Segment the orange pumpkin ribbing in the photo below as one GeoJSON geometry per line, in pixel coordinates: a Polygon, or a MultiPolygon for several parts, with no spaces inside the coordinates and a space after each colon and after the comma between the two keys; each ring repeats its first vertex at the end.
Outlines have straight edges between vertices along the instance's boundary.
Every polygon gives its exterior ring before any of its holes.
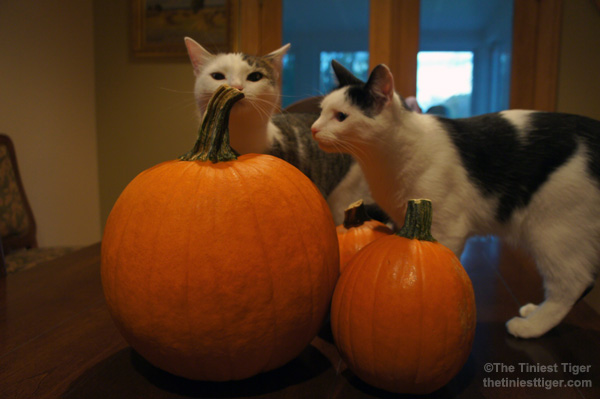
{"type": "Polygon", "coordinates": [[[187,378],[219,381],[245,378],[283,365],[299,354],[318,332],[326,315],[337,278],[339,261],[334,223],[326,203],[313,183],[294,167],[270,155],[242,155],[236,160],[213,163],[209,161],[168,161],[142,172],[125,189],[117,201],[106,224],[102,246],[102,280],[108,307],[119,329],[132,347],[153,364],[170,372],[187,378]]]}

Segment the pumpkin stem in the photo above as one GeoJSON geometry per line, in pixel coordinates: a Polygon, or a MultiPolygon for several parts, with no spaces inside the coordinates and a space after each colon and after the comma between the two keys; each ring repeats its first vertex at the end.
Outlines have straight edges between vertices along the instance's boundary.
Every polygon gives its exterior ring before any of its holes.
{"type": "Polygon", "coordinates": [[[414,200],[409,200],[406,213],[404,225],[397,233],[397,235],[405,238],[425,241],[436,242],[435,238],[431,235],[432,215],[432,204],[430,200],[424,199],[416,199],[414,200]]]}
{"type": "Polygon", "coordinates": [[[360,226],[365,222],[371,220],[371,219],[367,213],[364,205],[363,200],[359,200],[349,205],[346,209],[344,213],[345,217],[344,216],[343,226],[347,229],[360,226]]]}
{"type": "Polygon", "coordinates": [[[209,160],[214,163],[228,161],[237,159],[238,154],[230,147],[229,131],[228,127],[229,117],[233,104],[245,97],[242,92],[225,84],[219,87],[210,99],[198,133],[198,138],[193,148],[187,153],[178,159],[185,161],[205,161],[209,160]]]}

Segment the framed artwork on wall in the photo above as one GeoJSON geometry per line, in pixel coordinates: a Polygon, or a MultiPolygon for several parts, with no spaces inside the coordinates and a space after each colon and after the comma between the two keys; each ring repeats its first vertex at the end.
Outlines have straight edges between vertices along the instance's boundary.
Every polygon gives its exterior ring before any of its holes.
{"type": "Polygon", "coordinates": [[[143,57],[185,57],[187,54],[183,37],[188,36],[199,42],[208,50],[212,52],[229,52],[232,46],[233,10],[232,0],[131,0],[131,28],[132,50],[134,56],[143,57]]]}

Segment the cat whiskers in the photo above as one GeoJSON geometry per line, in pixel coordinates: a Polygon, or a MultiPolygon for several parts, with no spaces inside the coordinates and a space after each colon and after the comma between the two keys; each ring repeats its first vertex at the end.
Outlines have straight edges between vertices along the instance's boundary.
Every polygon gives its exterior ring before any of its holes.
{"type": "Polygon", "coordinates": [[[266,109],[273,109],[273,112],[281,112],[281,107],[279,103],[279,102],[267,100],[257,97],[252,98],[252,100],[258,107],[258,104],[265,105],[266,109]]]}
{"type": "Polygon", "coordinates": [[[269,101],[258,98],[254,97],[256,98],[248,98],[247,100],[250,105],[262,116],[267,119],[270,119],[271,115],[271,108],[273,105],[273,103],[269,101]]]}
{"type": "Polygon", "coordinates": [[[171,105],[165,108],[168,110],[186,108],[196,107],[196,102],[193,96],[189,96],[189,94],[193,94],[193,92],[187,91],[178,90],[162,87],[158,89],[172,93],[179,94],[184,94],[185,98],[182,97],[177,99],[176,101],[170,101],[171,105]]]}
{"type": "Polygon", "coordinates": [[[200,113],[203,114],[205,110],[207,105],[214,93],[214,92],[210,91],[207,91],[196,94],[196,101],[200,109],[200,113]]]}
{"type": "MultiPolygon", "coordinates": [[[[242,100],[244,104],[248,104],[259,114],[264,118],[270,119],[271,115],[271,108],[274,104],[274,103],[257,97],[247,96],[242,100]]],[[[199,104],[207,104],[214,93],[213,91],[205,91],[197,94],[197,100],[199,104]]],[[[203,109],[206,107],[205,105],[200,107],[203,109]]]]}
{"type": "Polygon", "coordinates": [[[352,155],[357,161],[361,162],[361,163],[367,159],[369,154],[368,153],[364,148],[353,143],[345,142],[344,141],[343,145],[347,150],[346,152],[352,155]]]}
{"type": "Polygon", "coordinates": [[[184,90],[180,90],[172,89],[164,87],[160,87],[159,89],[170,92],[174,93],[189,94],[194,94],[194,92],[192,91],[184,90]]]}
{"type": "MultiPolygon", "coordinates": [[[[372,138],[368,140],[358,137],[354,137],[353,142],[345,141],[343,143],[346,148],[351,155],[358,161],[362,163],[372,158],[373,151],[369,148],[373,146],[372,138]]],[[[387,146],[390,145],[382,139],[376,138],[376,140],[387,146]]]]}
{"type": "Polygon", "coordinates": [[[366,158],[367,153],[361,147],[349,142],[345,141],[340,141],[334,140],[330,141],[326,139],[323,144],[330,146],[337,152],[350,154],[358,160],[360,161],[366,158]]]}
{"type": "Polygon", "coordinates": [[[389,147],[390,143],[385,139],[376,135],[372,135],[368,140],[359,137],[355,137],[354,140],[359,142],[365,146],[366,147],[371,147],[375,144],[379,144],[385,146],[385,147],[389,147]]]}

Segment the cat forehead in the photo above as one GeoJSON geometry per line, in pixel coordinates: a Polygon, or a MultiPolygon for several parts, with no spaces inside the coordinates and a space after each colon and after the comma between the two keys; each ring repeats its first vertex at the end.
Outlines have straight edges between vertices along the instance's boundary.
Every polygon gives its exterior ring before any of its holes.
{"type": "Polygon", "coordinates": [[[336,90],[327,95],[323,100],[321,105],[322,109],[333,108],[337,108],[346,107],[352,104],[348,100],[347,91],[348,93],[348,87],[344,87],[336,90]]]}
{"type": "Polygon", "coordinates": [[[252,70],[259,70],[264,73],[269,75],[273,73],[273,69],[269,62],[262,57],[251,56],[243,53],[229,53],[225,54],[217,54],[206,66],[206,68],[231,69],[243,71],[252,70]]]}
{"type": "Polygon", "coordinates": [[[207,68],[215,68],[231,67],[235,66],[238,67],[244,65],[249,65],[243,61],[242,54],[238,53],[231,53],[227,54],[219,54],[213,57],[206,65],[207,68]]]}
{"type": "Polygon", "coordinates": [[[340,111],[347,110],[351,107],[360,110],[361,113],[370,118],[374,118],[377,114],[376,103],[376,99],[365,84],[361,83],[341,87],[330,94],[323,100],[322,109],[326,107],[333,107],[340,111]]]}

